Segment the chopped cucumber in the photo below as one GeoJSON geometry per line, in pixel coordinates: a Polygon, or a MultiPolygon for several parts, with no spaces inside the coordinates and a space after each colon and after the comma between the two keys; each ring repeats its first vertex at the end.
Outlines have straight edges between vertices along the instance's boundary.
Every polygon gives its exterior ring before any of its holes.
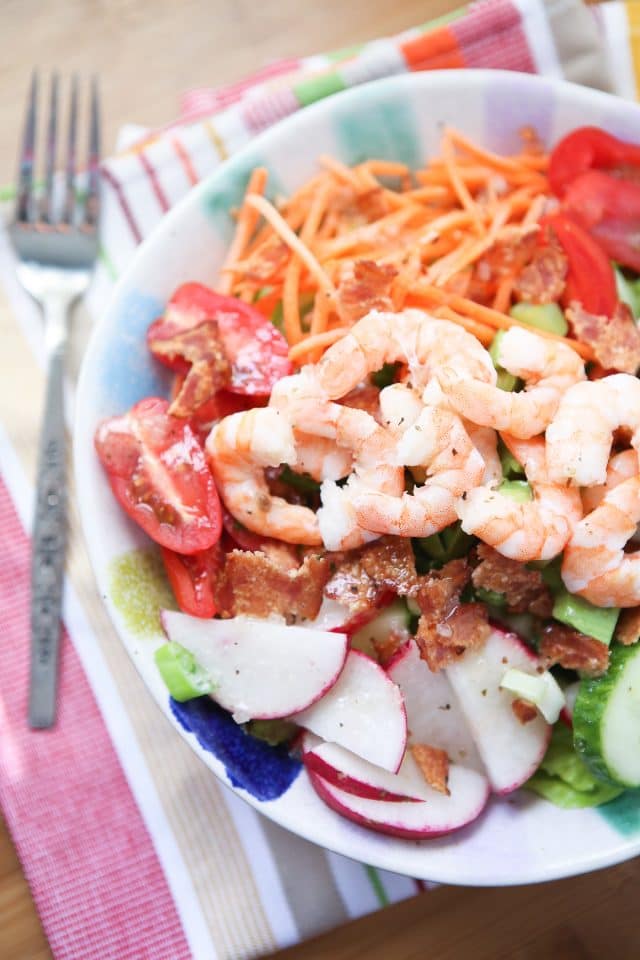
{"type": "Polygon", "coordinates": [[[287,484],[302,493],[317,493],[320,489],[320,484],[307,473],[299,473],[294,471],[286,464],[282,469],[279,478],[282,482],[287,484]]]}
{"type": "Polygon", "coordinates": [[[536,304],[521,302],[512,306],[509,314],[515,319],[530,326],[563,336],[568,333],[568,324],[560,307],[556,303],[536,304]]]}
{"type": "Polygon", "coordinates": [[[468,554],[473,538],[463,531],[460,523],[456,522],[438,533],[425,538],[419,538],[414,541],[419,551],[435,564],[442,565],[450,560],[462,557],[468,554]]]}
{"type": "Polygon", "coordinates": [[[493,590],[480,587],[476,587],[474,590],[475,596],[478,600],[485,603],[490,606],[500,608],[506,606],[506,599],[505,595],[493,590]]]}
{"type": "Polygon", "coordinates": [[[401,599],[397,599],[382,610],[378,615],[359,630],[354,633],[351,639],[351,647],[360,650],[370,656],[375,657],[378,645],[383,647],[392,632],[399,633],[405,633],[408,640],[411,617],[411,613],[405,601],[401,599]]]}
{"type": "Polygon", "coordinates": [[[503,480],[498,489],[498,491],[513,500],[522,503],[533,500],[533,492],[528,482],[520,480],[503,480]]]}
{"type": "Polygon", "coordinates": [[[386,363],[379,370],[371,374],[370,378],[373,385],[381,389],[382,389],[394,383],[400,364],[398,363],[386,363]]]}
{"type": "Polygon", "coordinates": [[[582,633],[595,638],[608,646],[611,641],[620,611],[619,608],[606,608],[596,607],[581,597],[570,594],[565,588],[556,595],[552,614],[554,618],[577,630],[582,633]]]}
{"type": "Polygon", "coordinates": [[[619,796],[623,788],[606,784],[594,777],[590,770],[574,749],[572,733],[563,723],[558,723],[554,728],[551,741],[539,769],[524,786],[561,808],[570,809],[592,807],[604,804],[619,796]]]}
{"type": "Polygon", "coordinates": [[[506,479],[515,479],[524,477],[524,468],[505,446],[504,442],[500,439],[498,445],[498,451],[501,462],[503,477],[506,479]]]}
{"type": "Polygon", "coordinates": [[[567,593],[561,577],[561,558],[557,558],[552,561],[541,568],[541,575],[545,585],[549,587],[553,594],[562,594],[567,593]]]}
{"type": "Polygon", "coordinates": [[[510,373],[500,366],[498,359],[501,341],[506,331],[500,330],[495,335],[489,348],[489,353],[497,372],[497,386],[501,389],[507,392],[512,392],[518,383],[518,378],[510,373]]]}
{"type": "Polygon", "coordinates": [[[213,689],[213,684],[209,675],[197,662],[190,651],[177,642],[170,641],[158,648],[155,653],[155,662],[172,698],[177,701],[182,702],[211,693],[213,689]]]}
{"type": "Polygon", "coordinates": [[[537,707],[540,713],[548,723],[553,724],[558,720],[561,711],[565,704],[565,698],[561,688],[551,673],[547,671],[541,674],[529,674],[513,668],[506,671],[499,686],[521,698],[537,707]]]}
{"type": "Polygon", "coordinates": [[[635,319],[640,316],[640,283],[638,279],[633,280],[629,280],[621,269],[614,265],[614,271],[618,298],[629,306],[635,319]]]}
{"type": "Polygon", "coordinates": [[[576,748],[594,775],[606,783],[627,787],[640,787],[640,644],[627,647],[617,645],[612,648],[608,671],[603,677],[582,679],[576,700],[573,715],[574,740],[576,748]]]}
{"type": "Polygon", "coordinates": [[[252,720],[245,724],[244,728],[250,735],[267,743],[273,747],[291,740],[298,730],[298,726],[290,721],[279,719],[256,720],[252,720]]]}

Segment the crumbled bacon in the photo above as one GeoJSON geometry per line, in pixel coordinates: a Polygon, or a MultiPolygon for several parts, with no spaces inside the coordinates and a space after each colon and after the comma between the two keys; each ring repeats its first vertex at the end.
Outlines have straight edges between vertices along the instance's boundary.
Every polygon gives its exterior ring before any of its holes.
{"type": "Polygon", "coordinates": [[[446,751],[427,744],[411,744],[410,750],[427,784],[435,790],[448,796],[450,792],[448,787],[449,767],[449,758],[446,751]]]}
{"type": "Polygon", "coordinates": [[[490,632],[486,607],[479,603],[460,603],[460,593],[469,580],[471,572],[465,559],[451,561],[438,570],[422,577],[415,596],[421,611],[416,637],[421,656],[433,672],[437,672],[460,656],[467,649],[481,647],[490,632]]]}
{"type": "Polygon", "coordinates": [[[274,239],[259,247],[249,259],[243,272],[243,280],[260,285],[272,279],[277,272],[284,266],[288,259],[290,252],[288,246],[278,239],[274,239]]]}
{"type": "Polygon", "coordinates": [[[290,624],[300,619],[313,619],[317,614],[322,601],[323,589],[329,575],[329,564],[325,557],[308,554],[301,565],[292,567],[286,553],[234,550],[227,554],[223,573],[218,588],[218,604],[221,615],[225,617],[244,615],[264,619],[274,615],[283,616],[290,624]]]}
{"type": "Polygon", "coordinates": [[[546,586],[539,571],[529,569],[517,561],[504,557],[488,545],[480,543],[477,548],[477,555],[481,562],[473,569],[472,580],[475,587],[486,589],[504,595],[508,610],[515,613],[529,612],[542,617],[550,616],[553,605],[553,599],[550,592],[546,586]]]}
{"type": "Polygon", "coordinates": [[[525,700],[517,698],[512,701],[511,707],[514,714],[518,720],[522,725],[526,725],[536,719],[538,712],[534,705],[525,700]]]}
{"type": "Polygon", "coordinates": [[[617,624],[615,636],[616,640],[621,644],[627,646],[636,643],[640,637],[640,607],[625,609],[621,614],[617,624]]]}
{"type": "Polygon", "coordinates": [[[564,290],[569,261],[564,253],[558,246],[550,244],[543,246],[537,246],[534,250],[530,261],[521,272],[514,290],[521,300],[537,304],[549,303],[558,301],[564,290]]]}
{"type": "Polygon", "coordinates": [[[334,557],[334,571],[325,589],[326,596],[347,605],[353,614],[381,605],[387,595],[396,594],[402,596],[411,595],[415,592],[418,581],[411,543],[407,538],[385,537],[350,553],[334,557]]]}
{"type": "Polygon", "coordinates": [[[579,671],[592,676],[599,676],[607,671],[609,660],[609,649],[604,643],[559,623],[553,623],[543,629],[539,647],[539,653],[547,667],[557,664],[565,668],[579,671]]]}
{"type": "Polygon", "coordinates": [[[407,630],[398,630],[392,629],[383,638],[372,638],[373,646],[380,662],[382,666],[386,666],[392,660],[395,655],[407,642],[410,635],[407,630]]]}
{"type": "Polygon", "coordinates": [[[601,316],[588,313],[579,303],[573,301],[566,314],[576,338],[592,346],[597,360],[608,370],[614,370],[634,375],[640,366],[640,330],[634,320],[630,309],[627,304],[619,302],[612,317],[601,316]]]}
{"type": "Polygon", "coordinates": [[[183,358],[190,368],[169,408],[169,413],[178,417],[187,417],[213,397],[218,390],[229,383],[231,375],[231,365],[224,351],[215,320],[208,320],[198,325],[178,333],[170,338],[151,339],[148,344],[151,351],[156,357],[183,358]]]}
{"type": "Polygon", "coordinates": [[[390,264],[379,264],[371,260],[359,260],[354,263],[352,275],[341,278],[338,289],[338,309],[343,322],[354,323],[373,309],[385,311],[392,310],[391,289],[392,283],[398,271],[390,264]]]}

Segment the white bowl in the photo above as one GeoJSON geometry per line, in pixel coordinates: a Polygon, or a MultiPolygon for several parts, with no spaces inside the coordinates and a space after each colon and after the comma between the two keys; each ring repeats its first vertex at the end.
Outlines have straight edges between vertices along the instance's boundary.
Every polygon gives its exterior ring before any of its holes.
{"type": "Polygon", "coordinates": [[[564,811],[524,791],[492,803],[476,825],[439,840],[416,842],[382,836],[348,822],[327,808],[312,790],[305,773],[281,752],[257,745],[220,712],[209,716],[196,707],[190,723],[200,723],[201,740],[215,741],[214,751],[206,748],[172,714],[167,692],[152,658],[163,637],[159,629],[141,632],[120,606],[112,572],[120,557],[150,545],[116,504],[93,448],[94,429],[101,419],[122,412],[143,396],[165,393],[168,382],[145,349],[145,329],[178,284],[190,280],[214,282],[233,228],[228,211],[239,202],[252,167],[266,165],[274,191],[291,192],[313,174],[318,155],[328,152],[350,164],[372,156],[404,161],[415,167],[438,149],[441,124],[452,124],[485,146],[505,153],[519,149],[518,129],[531,124],[548,146],[573,127],[589,123],[600,126],[619,136],[637,139],[640,111],[637,106],[589,89],[510,72],[469,70],[419,73],[371,83],[321,101],[268,130],[196,188],[168,214],[138,252],[120,282],[87,350],[78,388],[75,451],[80,513],[98,586],[121,639],[162,711],[217,777],[264,814],[290,830],[314,842],[355,859],[413,877],[460,884],[495,885],[526,883],[576,874],[629,859],[640,851],[640,803],[632,793],[600,809],[564,811]],[[236,748],[243,737],[240,767],[230,768],[226,751],[231,741],[236,748]]]}

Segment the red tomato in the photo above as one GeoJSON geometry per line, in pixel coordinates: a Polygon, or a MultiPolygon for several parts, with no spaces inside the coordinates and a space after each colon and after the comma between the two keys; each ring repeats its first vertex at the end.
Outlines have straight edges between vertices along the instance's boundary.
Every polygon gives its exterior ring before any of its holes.
{"type": "Polygon", "coordinates": [[[626,267],[640,272],[640,185],[617,178],[597,170],[592,170],[577,177],[566,190],[562,208],[569,212],[583,224],[609,257],[626,267]]]}
{"type": "MultiPolygon", "coordinates": [[[[170,300],[164,315],[152,323],[147,333],[147,342],[151,345],[154,340],[171,339],[179,332],[197,326],[207,320],[216,320],[224,350],[232,365],[231,381],[228,388],[233,393],[255,396],[269,396],[272,388],[279,379],[290,374],[293,368],[288,358],[288,346],[286,340],[267,318],[253,306],[235,298],[219,294],[199,283],[188,283],[179,287],[170,300]]],[[[174,369],[184,372],[187,366],[181,356],[157,356],[159,360],[174,369]]]]}
{"type": "Polygon", "coordinates": [[[551,230],[563,249],[568,259],[568,271],[563,300],[564,305],[568,305],[573,301],[579,301],[587,312],[610,317],[614,313],[617,303],[617,296],[614,272],[607,256],[599,245],[582,226],[569,216],[563,213],[555,213],[542,218],[541,223],[543,237],[546,228],[551,230]]]}
{"type": "Polygon", "coordinates": [[[551,187],[556,195],[563,196],[567,188],[576,177],[592,169],[624,171],[626,167],[640,167],[640,146],[622,141],[598,128],[585,126],[572,131],[557,144],[550,156],[549,179],[551,187]]]}
{"type": "Polygon", "coordinates": [[[147,397],[122,416],[109,419],[100,424],[95,434],[95,445],[115,496],[127,513],[150,537],[161,545],[182,554],[192,554],[209,548],[218,541],[221,531],[221,508],[218,494],[201,445],[188,423],[168,414],[168,401],[147,397]]]}
{"type": "Polygon", "coordinates": [[[217,611],[214,593],[218,575],[222,567],[223,555],[219,543],[210,549],[187,556],[176,553],[166,548],[161,548],[162,557],[166,572],[180,609],[190,615],[203,618],[212,618],[217,611]]]}

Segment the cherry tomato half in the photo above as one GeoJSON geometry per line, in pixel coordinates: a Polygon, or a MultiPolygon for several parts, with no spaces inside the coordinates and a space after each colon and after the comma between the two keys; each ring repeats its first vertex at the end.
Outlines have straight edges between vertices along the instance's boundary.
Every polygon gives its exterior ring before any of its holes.
{"type": "Polygon", "coordinates": [[[640,185],[596,170],[592,170],[579,176],[567,187],[562,207],[582,223],[610,258],[633,270],[640,271],[640,185]]]}
{"type": "Polygon", "coordinates": [[[553,213],[541,219],[542,237],[548,229],[554,234],[566,254],[568,261],[568,270],[563,301],[567,306],[573,301],[578,301],[586,311],[597,315],[612,316],[616,308],[617,298],[614,272],[607,256],[599,245],[580,224],[567,214],[561,213],[553,213]]]}
{"type": "Polygon", "coordinates": [[[572,131],[559,142],[551,153],[548,177],[552,190],[558,196],[563,196],[567,188],[576,177],[590,170],[616,170],[623,174],[626,168],[640,168],[640,145],[625,142],[596,127],[585,126],[572,131]]]}
{"type": "Polygon", "coordinates": [[[202,618],[212,618],[217,611],[215,599],[215,590],[217,579],[223,563],[223,552],[219,543],[210,549],[187,556],[177,553],[166,548],[161,548],[162,557],[166,572],[180,609],[187,614],[202,618]]]}
{"type": "Polygon", "coordinates": [[[110,418],[98,426],[95,437],[95,446],[116,498],[128,514],[150,537],[161,545],[182,554],[192,554],[209,548],[217,542],[221,533],[221,507],[217,491],[201,444],[187,422],[169,415],[167,400],[147,397],[122,416],[110,418]]]}

